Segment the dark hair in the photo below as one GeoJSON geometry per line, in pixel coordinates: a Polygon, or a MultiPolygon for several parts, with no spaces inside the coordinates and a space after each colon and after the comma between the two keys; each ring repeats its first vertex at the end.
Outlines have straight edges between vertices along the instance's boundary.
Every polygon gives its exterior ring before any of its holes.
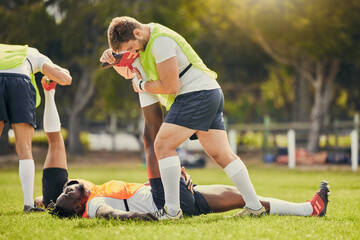
{"type": "Polygon", "coordinates": [[[138,28],[141,29],[141,23],[136,20],[136,19],[129,17],[123,16],[125,17],[117,17],[112,20],[109,26],[107,34],[108,36],[108,42],[110,47],[114,51],[116,51],[120,49],[120,45],[121,43],[136,39],[134,35],[133,34],[134,29],[138,28]]]}
{"type": "Polygon", "coordinates": [[[61,207],[56,205],[56,203],[54,203],[51,199],[51,201],[48,206],[47,209],[52,216],[54,217],[58,217],[62,219],[63,218],[68,218],[70,219],[77,216],[75,212],[76,211],[70,212],[61,207]]]}

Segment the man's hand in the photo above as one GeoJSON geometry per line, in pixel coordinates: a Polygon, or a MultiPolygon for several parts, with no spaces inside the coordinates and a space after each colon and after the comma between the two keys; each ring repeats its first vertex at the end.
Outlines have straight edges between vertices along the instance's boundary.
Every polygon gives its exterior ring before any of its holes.
{"type": "Polygon", "coordinates": [[[184,177],[185,183],[185,184],[189,190],[190,190],[193,195],[194,193],[194,187],[191,177],[187,172],[186,174],[185,167],[181,167],[181,172],[183,179],[184,177]]]}
{"type": "Polygon", "coordinates": [[[136,76],[133,78],[132,82],[134,91],[137,92],[143,92],[147,91],[145,89],[145,83],[148,81],[143,80],[143,79],[139,71],[135,68],[134,68],[136,76]]]}
{"type": "Polygon", "coordinates": [[[105,62],[106,62],[112,65],[113,64],[115,64],[116,60],[116,59],[113,55],[113,53],[111,49],[110,48],[106,50],[105,50],[100,58],[100,62],[104,63],[105,62]]]}
{"type": "Polygon", "coordinates": [[[154,215],[151,213],[144,213],[134,212],[130,212],[129,215],[129,219],[139,220],[146,221],[158,221],[158,218],[154,215]]]}

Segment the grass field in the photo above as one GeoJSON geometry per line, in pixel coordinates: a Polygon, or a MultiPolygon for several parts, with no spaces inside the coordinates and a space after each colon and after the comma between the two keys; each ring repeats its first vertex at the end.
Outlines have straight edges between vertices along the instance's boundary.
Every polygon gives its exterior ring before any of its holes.
{"type": "MultiPolygon", "coordinates": [[[[291,171],[284,167],[264,165],[248,165],[248,167],[253,183],[259,195],[278,198],[296,202],[303,202],[311,198],[318,188],[321,180],[325,179],[329,181],[331,186],[331,199],[326,217],[266,216],[258,219],[250,218],[223,218],[237,212],[237,210],[220,214],[211,214],[194,217],[175,222],[139,222],[129,221],[123,222],[111,220],[83,219],[61,220],[44,213],[23,214],[22,210],[23,204],[20,182],[17,168],[0,170],[0,239],[183,239],[325,239],[360,239],[360,173],[351,173],[350,169],[337,169],[299,170],[291,171]]],[[[139,163],[120,163],[114,164],[85,166],[77,165],[70,165],[69,178],[84,178],[98,184],[113,179],[117,179],[132,182],[143,182],[147,181],[145,168],[139,163]]],[[[189,170],[194,182],[198,184],[232,184],[223,171],[215,167],[205,169],[189,170]]],[[[41,167],[37,167],[35,187],[35,195],[41,195],[41,167]]]]}

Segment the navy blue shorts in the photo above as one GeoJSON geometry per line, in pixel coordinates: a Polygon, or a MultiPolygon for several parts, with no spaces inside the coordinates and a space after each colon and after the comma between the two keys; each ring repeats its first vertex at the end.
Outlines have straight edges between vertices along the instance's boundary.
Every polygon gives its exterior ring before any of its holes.
{"type": "MultiPolygon", "coordinates": [[[[180,206],[184,214],[188,216],[191,216],[203,214],[207,214],[211,212],[210,208],[204,197],[198,191],[194,190],[194,194],[192,194],[190,190],[186,188],[185,182],[183,178],[181,178],[180,185],[180,206]]],[[[158,209],[163,208],[165,203],[164,190],[162,183],[161,178],[154,178],[149,180],[151,188],[151,192],[155,203],[158,209]]]]}
{"type": "Polygon", "coordinates": [[[35,109],[36,103],[36,92],[34,86],[33,86],[29,77],[25,75],[21,74],[4,73],[0,73],[0,121],[9,122],[10,124],[19,123],[27,123],[31,124],[35,128],[36,126],[35,109]]]}
{"type": "MultiPolygon", "coordinates": [[[[191,129],[203,131],[207,131],[210,129],[216,129],[225,130],[225,126],[223,118],[224,103],[224,99],[223,94],[221,89],[216,89],[212,90],[206,90],[187,93],[179,95],[175,98],[175,100],[166,116],[164,121],[167,123],[171,123],[191,129]]],[[[191,139],[194,139],[194,135],[191,139]]]]}

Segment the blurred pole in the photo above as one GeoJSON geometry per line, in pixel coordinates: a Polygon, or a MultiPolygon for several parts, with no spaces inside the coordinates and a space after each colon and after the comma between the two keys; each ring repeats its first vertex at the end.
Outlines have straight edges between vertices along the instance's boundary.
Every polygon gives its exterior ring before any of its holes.
{"type": "Polygon", "coordinates": [[[339,120],[337,119],[336,118],[334,124],[335,140],[335,150],[338,151],[338,146],[339,130],[339,120]]]}
{"type": "Polygon", "coordinates": [[[230,129],[228,132],[229,143],[231,148],[233,152],[233,153],[237,154],[237,133],[235,129],[230,129]]]}
{"type": "Polygon", "coordinates": [[[268,152],[268,140],[270,132],[270,123],[271,121],[269,116],[267,114],[264,118],[264,137],[262,147],[263,156],[263,160],[264,160],[266,155],[268,152]]]}
{"type": "Polygon", "coordinates": [[[295,155],[295,132],[292,128],[291,130],[289,130],[287,134],[288,142],[288,165],[290,169],[294,169],[295,167],[296,162],[295,155]]]}
{"type": "Polygon", "coordinates": [[[117,124],[117,117],[116,113],[111,113],[110,118],[110,131],[112,139],[112,145],[111,150],[114,151],[116,150],[116,140],[117,124]]]}
{"type": "Polygon", "coordinates": [[[355,173],[357,171],[358,167],[358,147],[359,145],[358,140],[359,140],[358,136],[358,132],[357,130],[353,130],[351,133],[351,163],[352,169],[355,173]]]}

